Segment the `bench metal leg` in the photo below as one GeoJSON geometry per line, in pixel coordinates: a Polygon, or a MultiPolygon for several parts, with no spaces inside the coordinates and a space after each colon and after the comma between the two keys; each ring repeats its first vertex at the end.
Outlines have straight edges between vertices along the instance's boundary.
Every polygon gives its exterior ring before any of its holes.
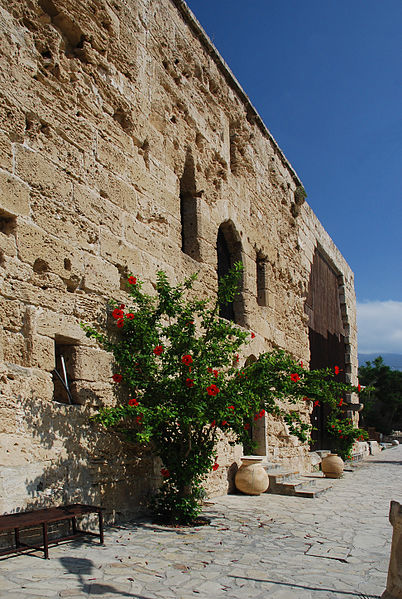
{"type": "Polygon", "coordinates": [[[101,511],[98,512],[99,518],[99,528],[100,544],[104,544],[104,540],[103,521],[103,515],[101,511]]]}
{"type": "Polygon", "coordinates": [[[49,559],[48,544],[48,535],[47,524],[46,522],[42,524],[43,533],[43,537],[44,549],[45,559],[49,559]]]}
{"type": "Polygon", "coordinates": [[[19,530],[20,529],[16,527],[14,530],[15,536],[15,543],[17,549],[20,545],[19,530]]]}

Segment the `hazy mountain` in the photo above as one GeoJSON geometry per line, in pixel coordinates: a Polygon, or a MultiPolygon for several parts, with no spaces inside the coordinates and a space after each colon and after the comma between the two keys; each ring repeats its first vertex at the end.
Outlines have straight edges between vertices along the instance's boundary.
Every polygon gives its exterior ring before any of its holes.
{"type": "Polygon", "coordinates": [[[386,353],[359,353],[358,356],[359,366],[366,365],[364,364],[368,361],[372,362],[376,357],[381,356],[385,364],[391,368],[397,370],[402,370],[402,354],[386,353]]]}

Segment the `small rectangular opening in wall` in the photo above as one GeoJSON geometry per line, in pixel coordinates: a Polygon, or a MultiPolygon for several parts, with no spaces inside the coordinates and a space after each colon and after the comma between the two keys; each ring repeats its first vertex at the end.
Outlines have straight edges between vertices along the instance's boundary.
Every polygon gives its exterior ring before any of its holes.
{"type": "Polygon", "coordinates": [[[262,255],[258,253],[256,260],[256,268],[257,290],[257,301],[258,305],[263,306],[268,306],[268,295],[267,266],[266,259],[262,255]]]}
{"type": "Polygon", "coordinates": [[[67,404],[77,404],[75,395],[72,390],[72,383],[75,379],[74,365],[77,345],[76,340],[72,340],[64,338],[55,338],[55,368],[53,371],[53,379],[54,389],[53,398],[55,402],[67,404]]]}

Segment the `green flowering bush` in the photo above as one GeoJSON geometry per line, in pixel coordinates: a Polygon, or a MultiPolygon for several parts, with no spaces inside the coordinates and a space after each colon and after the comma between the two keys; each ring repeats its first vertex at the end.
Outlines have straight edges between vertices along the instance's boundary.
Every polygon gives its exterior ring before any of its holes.
{"type": "Polygon", "coordinates": [[[351,450],[355,441],[360,441],[367,440],[368,436],[367,432],[362,429],[354,427],[352,420],[343,418],[341,411],[333,410],[327,422],[327,426],[329,431],[334,438],[334,445],[338,454],[342,459],[346,460],[351,458],[351,450]]]}
{"type": "Polygon", "coordinates": [[[166,521],[191,523],[200,512],[203,493],[202,483],[208,473],[219,468],[215,448],[218,434],[227,432],[230,444],[242,443],[248,452],[254,448],[249,434],[252,424],[267,412],[286,419],[290,432],[307,442],[310,425],[302,420],[297,409],[289,410],[289,405],[307,401],[320,401],[323,396],[335,405],[340,395],[351,388],[335,381],[331,371],[308,371],[282,350],[261,355],[255,363],[243,368],[239,368],[239,348],[256,335],[219,316],[219,306],[232,302],[236,296],[243,265],[238,262],[220,284],[216,303],[187,297],[197,275],[191,276],[181,285],[171,287],[164,272],[157,273],[156,296],[150,296],[142,291],[142,283],[133,276],[128,278],[129,307],[111,300],[111,317],[116,326],[107,332],[101,332],[88,325],[82,325],[88,337],[95,338],[102,347],[113,354],[116,366],[113,381],[124,388],[127,399],[124,403],[101,409],[95,418],[107,428],[112,428],[133,442],[150,445],[163,462],[161,487],[151,502],[154,513],[166,521]]]}

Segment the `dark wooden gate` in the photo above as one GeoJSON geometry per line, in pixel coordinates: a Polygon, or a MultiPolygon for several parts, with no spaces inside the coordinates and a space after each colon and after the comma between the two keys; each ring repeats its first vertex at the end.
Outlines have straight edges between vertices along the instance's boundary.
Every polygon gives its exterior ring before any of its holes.
{"type": "MultiPolygon", "coordinates": [[[[338,381],[344,381],[345,359],[345,347],[344,330],[339,295],[339,280],[337,274],[322,254],[316,250],[311,271],[308,294],[305,306],[305,310],[309,317],[310,369],[315,369],[338,366],[341,370],[338,381]]],[[[328,415],[328,407],[321,402],[318,406],[314,407],[311,417],[311,423],[313,425],[311,450],[331,448],[331,439],[326,428],[326,423],[328,415]]]]}

